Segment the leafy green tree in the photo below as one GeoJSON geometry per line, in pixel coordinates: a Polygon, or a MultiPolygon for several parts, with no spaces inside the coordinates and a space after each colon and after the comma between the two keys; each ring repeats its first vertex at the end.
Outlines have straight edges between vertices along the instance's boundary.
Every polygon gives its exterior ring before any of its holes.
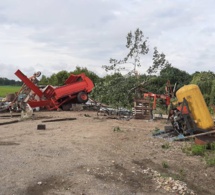
{"type": "Polygon", "coordinates": [[[39,85],[48,85],[49,83],[49,82],[48,78],[44,75],[43,74],[39,82],[39,85]]]}
{"type": "Polygon", "coordinates": [[[58,85],[58,80],[56,74],[52,74],[48,79],[49,85],[58,86],[59,84],[58,85]]]}
{"type": "Polygon", "coordinates": [[[57,82],[57,84],[61,86],[62,85],[64,85],[65,81],[66,81],[70,74],[65,70],[63,70],[59,72],[56,74],[57,82]]]}
{"type": "Polygon", "coordinates": [[[208,72],[204,71],[202,72],[197,72],[193,74],[193,78],[192,79],[191,84],[195,84],[198,85],[202,93],[207,104],[208,105],[215,105],[215,74],[213,72],[209,71],[208,72]]]}
{"type": "Polygon", "coordinates": [[[119,73],[115,73],[115,74],[106,76],[97,83],[92,93],[92,97],[96,99],[96,100],[105,104],[110,105],[114,107],[131,107],[133,104],[134,92],[131,90],[136,86],[137,80],[138,79],[134,76],[123,76],[123,75],[119,73]]]}
{"type": "Polygon", "coordinates": [[[82,67],[76,66],[76,69],[70,73],[73,74],[78,74],[85,73],[85,75],[89,77],[94,83],[94,84],[99,82],[101,78],[96,74],[93,72],[87,69],[86,67],[82,67]]]}
{"type": "Polygon", "coordinates": [[[182,87],[184,85],[189,84],[192,79],[192,76],[188,73],[177,68],[171,66],[167,66],[167,67],[160,71],[160,77],[165,78],[167,82],[168,79],[172,85],[173,84],[178,83],[178,88],[182,87]]]}

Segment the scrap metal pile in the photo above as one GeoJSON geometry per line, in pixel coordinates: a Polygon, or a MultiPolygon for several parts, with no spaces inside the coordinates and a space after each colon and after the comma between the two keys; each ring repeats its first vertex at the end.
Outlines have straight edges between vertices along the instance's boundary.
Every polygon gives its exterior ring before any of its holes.
{"type": "MultiPolygon", "coordinates": [[[[212,134],[215,132],[214,129],[214,122],[210,114],[202,94],[198,86],[197,85],[189,84],[191,85],[186,85],[178,90],[176,93],[177,101],[177,106],[170,109],[168,119],[171,123],[173,128],[174,133],[179,136],[175,138],[178,139],[183,139],[186,137],[184,136],[191,137],[195,137],[193,136],[194,134],[201,135],[212,134]]],[[[163,133],[168,135],[171,131],[166,132],[165,130],[163,133]]],[[[157,135],[161,134],[161,132],[158,132],[157,135]]]]}
{"type": "Polygon", "coordinates": [[[33,110],[31,108],[44,108],[48,110],[59,110],[57,109],[67,110],[71,109],[73,103],[79,104],[87,102],[89,93],[91,92],[94,86],[93,82],[84,73],[77,75],[71,74],[67,80],[65,81],[65,85],[57,87],[52,87],[54,86],[49,85],[42,89],[37,86],[37,82],[38,82],[37,78],[41,73],[39,72],[35,73],[32,77],[28,77],[23,74],[20,70],[15,71],[15,75],[23,81],[23,85],[12,102],[6,106],[12,111],[20,110],[25,111],[33,110]]]}

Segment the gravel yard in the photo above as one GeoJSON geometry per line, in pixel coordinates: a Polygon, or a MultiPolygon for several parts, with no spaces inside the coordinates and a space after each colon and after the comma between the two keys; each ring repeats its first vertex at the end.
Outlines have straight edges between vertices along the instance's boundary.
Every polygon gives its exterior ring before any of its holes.
{"type": "MultiPolygon", "coordinates": [[[[170,142],[166,140],[152,137],[153,130],[157,128],[163,129],[166,124],[165,120],[148,121],[131,119],[132,120],[124,120],[108,119],[104,117],[97,117],[96,112],[82,111],[56,112],[35,112],[34,120],[31,119],[12,124],[0,125],[0,194],[5,195],[68,195],[72,194],[93,195],[117,195],[176,194],[215,194],[215,167],[207,167],[201,156],[189,156],[181,151],[183,147],[190,143],[184,142],[170,142]],[[55,119],[60,119],[62,118],[76,118],[76,120],[69,120],[43,123],[42,120],[55,119]],[[37,130],[38,124],[46,124],[46,130],[37,130]],[[161,147],[168,144],[168,148],[161,147]]],[[[1,117],[0,122],[12,121],[19,118],[9,118],[1,117]]]]}

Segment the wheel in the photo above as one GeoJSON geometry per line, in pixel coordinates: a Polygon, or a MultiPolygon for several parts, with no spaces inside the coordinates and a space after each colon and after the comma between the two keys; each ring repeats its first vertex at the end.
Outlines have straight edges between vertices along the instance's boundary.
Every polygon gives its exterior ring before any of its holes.
{"type": "Polygon", "coordinates": [[[79,103],[86,103],[88,100],[88,94],[84,92],[80,92],[79,94],[78,92],[77,99],[79,103]]]}

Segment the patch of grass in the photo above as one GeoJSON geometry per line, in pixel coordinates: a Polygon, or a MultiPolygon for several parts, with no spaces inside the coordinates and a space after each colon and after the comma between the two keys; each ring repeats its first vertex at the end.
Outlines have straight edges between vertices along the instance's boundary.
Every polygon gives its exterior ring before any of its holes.
{"type": "Polygon", "coordinates": [[[84,114],[85,117],[92,117],[88,114],[84,114]]]}
{"type": "Polygon", "coordinates": [[[116,127],[114,127],[113,131],[116,132],[122,132],[121,128],[118,126],[116,127]]]}
{"type": "Polygon", "coordinates": [[[184,147],[183,146],[182,151],[188,155],[195,155],[202,156],[204,157],[200,159],[203,161],[205,161],[206,165],[209,166],[215,166],[215,143],[211,143],[207,145],[197,145],[193,144],[189,146],[184,147]]]}
{"type": "Polygon", "coordinates": [[[182,151],[188,155],[196,155],[203,156],[205,154],[206,150],[206,146],[204,145],[200,145],[192,144],[191,146],[187,146],[182,148],[182,151]]]}
{"type": "Polygon", "coordinates": [[[6,97],[6,95],[17,92],[21,89],[21,86],[0,86],[0,97],[6,97]]]}
{"type": "Polygon", "coordinates": [[[166,143],[161,146],[163,149],[169,149],[170,148],[170,144],[168,143],[166,143]]]}
{"type": "Polygon", "coordinates": [[[203,156],[205,154],[206,150],[206,146],[202,145],[192,145],[191,149],[191,153],[194,155],[198,155],[203,156]]]}
{"type": "Polygon", "coordinates": [[[211,157],[206,157],[205,160],[207,165],[210,166],[215,166],[215,156],[211,157]]]}
{"type": "Polygon", "coordinates": [[[162,164],[163,168],[169,168],[169,166],[167,162],[165,161],[163,161],[162,164]]]}

